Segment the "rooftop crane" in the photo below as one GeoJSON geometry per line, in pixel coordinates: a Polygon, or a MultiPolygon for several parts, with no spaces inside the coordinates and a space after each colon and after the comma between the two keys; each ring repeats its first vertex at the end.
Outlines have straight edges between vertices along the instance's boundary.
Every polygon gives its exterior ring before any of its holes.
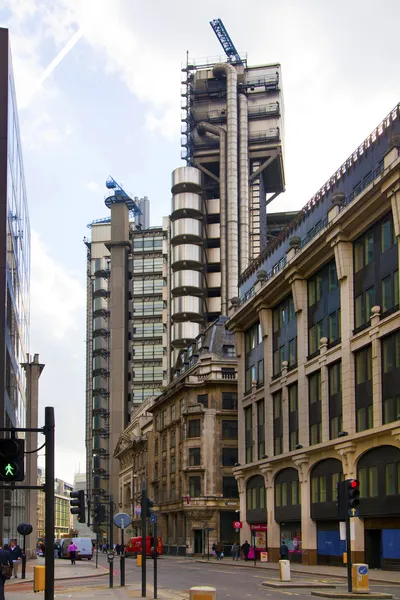
{"type": "MultiPolygon", "coordinates": [[[[111,175],[106,181],[106,185],[107,189],[114,190],[114,196],[118,201],[125,200],[129,210],[129,217],[131,218],[142,213],[140,209],[134,201],[115,180],[111,175]]],[[[87,228],[91,229],[93,224],[105,224],[111,222],[111,217],[109,216],[103,218],[97,219],[88,224],[87,228]]],[[[105,201],[107,207],[110,208],[113,202],[113,196],[107,194],[105,201]]]]}
{"type": "Polygon", "coordinates": [[[227,31],[221,19],[218,18],[211,21],[210,20],[210,24],[229,59],[238,64],[242,64],[242,60],[227,31]]]}

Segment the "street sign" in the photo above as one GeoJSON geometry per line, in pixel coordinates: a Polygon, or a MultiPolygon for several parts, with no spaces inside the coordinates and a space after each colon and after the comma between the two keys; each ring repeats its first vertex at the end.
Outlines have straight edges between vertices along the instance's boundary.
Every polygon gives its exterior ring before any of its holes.
{"type": "Polygon", "coordinates": [[[114,555],[113,553],[109,553],[107,559],[108,557],[108,561],[111,562],[114,560],[114,555]]]}
{"type": "Polygon", "coordinates": [[[233,528],[238,529],[242,528],[242,522],[240,521],[236,521],[234,522],[233,523],[233,528]]]}
{"type": "Polygon", "coordinates": [[[359,514],[359,509],[357,508],[350,508],[348,511],[349,516],[352,517],[357,517],[359,514]]]}
{"type": "Polygon", "coordinates": [[[136,505],[134,511],[135,515],[140,515],[141,513],[141,507],[140,505],[136,505]]]}
{"type": "Polygon", "coordinates": [[[132,522],[131,518],[128,514],[124,513],[119,513],[114,516],[113,520],[115,525],[120,528],[123,529],[129,526],[132,522]]]}
{"type": "Polygon", "coordinates": [[[156,513],[152,513],[150,517],[150,522],[152,523],[156,523],[157,521],[157,517],[156,513]]]}
{"type": "Polygon", "coordinates": [[[366,575],[368,572],[368,566],[364,565],[361,565],[358,569],[359,574],[362,575],[366,575]]]}

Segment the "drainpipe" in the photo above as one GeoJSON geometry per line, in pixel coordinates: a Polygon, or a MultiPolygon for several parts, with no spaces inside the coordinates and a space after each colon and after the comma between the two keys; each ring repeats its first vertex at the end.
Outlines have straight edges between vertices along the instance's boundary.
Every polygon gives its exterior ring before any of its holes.
{"type": "Polygon", "coordinates": [[[220,165],[219,184],[220,206],[220,253],[221,275],[221,314],[227,317],[227,267],[226,250],[227,246],[226,239],[226,132],[224,128],[214,126],[206,122],[200,122],[197,127],[198,134],[202,136],[207,132],[220,138],[220,165]]]}
{"type": "Polygon", "coordinates": [[[231,65],[227,63],[222,63],[214,66],[213,71],[213,75],[217,78],[224,74],[227,76],[227,254],[228,258],[227,269],[227,297],[230,299],[238,295],[238,279],[239,275],[238,252],[238,145],[237,141],[238,133],[237,99],[237,74],[235,68],[231,65]]]}
{"type": "Polygon", "coordinates": [[[249,170],[248,137],[248,104],[246,95],[240,93],[239,98],[239,183],[240,213],[239,227],[240,235],[240,274],[249,266],[249,188],[248,184],[249,170]]]}

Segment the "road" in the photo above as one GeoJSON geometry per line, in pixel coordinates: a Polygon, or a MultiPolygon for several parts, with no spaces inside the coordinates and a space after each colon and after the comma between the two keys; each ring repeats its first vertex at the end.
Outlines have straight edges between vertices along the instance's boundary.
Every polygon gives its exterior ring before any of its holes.
{"type": "MultiPolygon", "coordinates": [[[[293,600],[311,599],[311,589],[284,589],[266,588],[261,585],[263,580],[270,579],[277,577],[277,571],[264,570],[260,568],[245,568],[235,567],[230,559],[223,560],[218,566],[199,563],[189,559],[181,558],[163,558],[158,561],[158,579],[160,592],[168,590],[175,590],[184,593],[183,598],[187,597],[190,587],[197,585],[210,585],[216,588],[218,600],[229,598],[236,600],[251,598],[255,600],[289,600],[288,596],[294,596],[293,600]]],[[[102,576],[98,577],[57,581],[55,587],[56,597],[97,597],[104,594],[108,587],[108,576],[102,576]]],[[[338,591],[346,591],[346,580],[325,576],[321,566],[321,576],[295,574],[292,579],[298,581],[333,583],[338,591]]],[[[126,559],[126,592],[129,597],[129,584],[139,584],[141,580],[141,569],[136,566],[136,561],[132,559],[126,559]]],[[[32,592],[32,583],[14,585],[10,583],[7,587],[7,599],[12,600],[17,600],[28,592],[32,592]]],[[[392,593],[395,600],[400,600],[400,586],[371,584],[371,590],[382,592],[392,593]]],[[[119,588],[120,579],[119,566],[119,559],[117,556],[114,565],[114,588],[119,588]]],[[[153,561],[147,560],[147,584],[153,584],[153,561]]],[[[106,555],[100,556],[99,565],[107,566],[106,555]]],[[[148,597],[152,598],[153,594],[149,590],[148,597]]]]}

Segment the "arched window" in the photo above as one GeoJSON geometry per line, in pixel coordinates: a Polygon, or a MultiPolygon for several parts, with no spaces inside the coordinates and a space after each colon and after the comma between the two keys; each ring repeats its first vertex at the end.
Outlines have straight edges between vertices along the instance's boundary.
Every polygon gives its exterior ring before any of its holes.
{"type": "Polygon", "coordinates": [[[399,513],[400,497],[400,449],[394,446],[385,445],[373,448],[364,453],[359,459],[357,465],[357,477],[360,482],[360,515],[365,516],[385,516],[399,513]]]}
{"type": "Polygon", "coordinates": [[[297,469],[293,468],[287,468],[280,471],[275,478],[275,520],[279,522],[286,521],[300,520],[301,506],[300,487],[298,473],[297,469]]]}
{"type": "Polygon", "coordinates": [[[255,475],[248,480],[246,487],[246,519],[248,523],[262,523],[266,522],[266,494],[264,478],[260,475],[255,475]]]}
{"type": "Polygon", "coordinates": [[[343,472],[341,460],[331,458],[323,460],[319,462],[312,468],[310,477],[311,495],[311,519],[337,519],[337,483],[343,479],[343,472]]]}

